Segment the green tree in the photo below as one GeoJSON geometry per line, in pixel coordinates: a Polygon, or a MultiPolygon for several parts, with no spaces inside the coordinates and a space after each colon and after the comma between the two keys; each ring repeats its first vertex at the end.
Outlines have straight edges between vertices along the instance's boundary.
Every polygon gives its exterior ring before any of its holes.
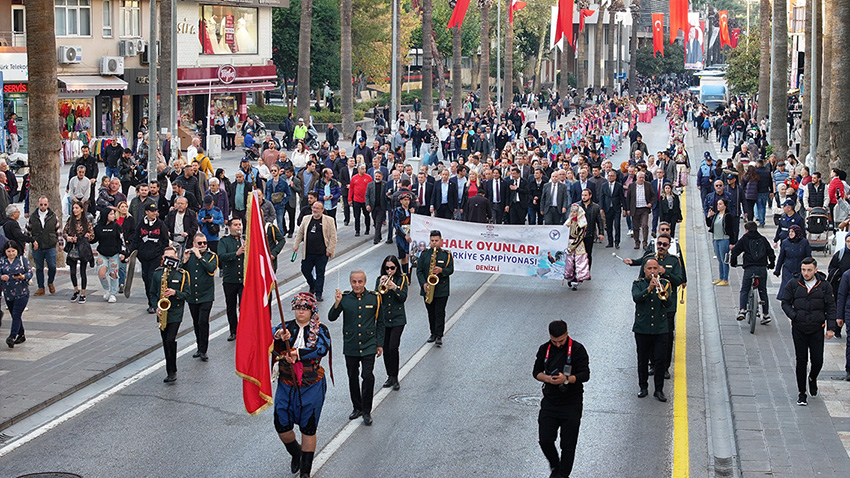
{"type": "MultiPolygon", "coordinates": [[[[313,0],[312,26],[310,47],[311,71],[311,87],[315,89],[321,88],[327,80],[332,88],[339,88],[340,68],[339,56],[340,48],[340,19],[339,6],[335,0],[313,0]]],[[[291,0],[289,8],[273,8],[273,24],[272,33],[273,61],[277,68],[278,75],[285,80],[297,80],[299,26],[301,10],[301,0],[291,0]]]]}
{"type": "Polygon", "coordinates": [[[759,84],[760,49],[758,32],[756,31],[749,36],[749,44],[746,37],[739,38],[737,48],[731,49],[727,55],[727,62],[726,79],[732,93],[754,95],[758,92],[759,84]]]}
{"type": "Polygon", "coordinates": [[[653,48],[651,43],[647,42],[636,50],[636,66],[638,73],[644,76],[660,75],[672,73],[684,73],[684,44],[677,40],[671,45],[665,43],[664,50],[664,56],[660,55],[653,57],[653,48]]]}

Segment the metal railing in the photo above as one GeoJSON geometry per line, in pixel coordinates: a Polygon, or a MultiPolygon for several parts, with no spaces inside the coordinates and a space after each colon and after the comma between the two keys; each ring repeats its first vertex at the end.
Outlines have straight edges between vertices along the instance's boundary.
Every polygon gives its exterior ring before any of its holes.
{"type": "Polygon", "coordinates": [[[17,32],[9,31],[0,31],[0,46],[15,47],[26,47],[26,33],[17,32]]]}

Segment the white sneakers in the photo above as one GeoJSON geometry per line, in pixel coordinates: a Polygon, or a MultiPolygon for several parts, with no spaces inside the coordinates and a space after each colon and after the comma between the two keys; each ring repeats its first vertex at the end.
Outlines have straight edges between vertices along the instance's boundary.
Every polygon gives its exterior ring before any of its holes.
{"type": "Polygon", "coordinates": [[[109,295],[108,299],[108,303],[116,303],[117,301],[115,295],[109,295]]]}

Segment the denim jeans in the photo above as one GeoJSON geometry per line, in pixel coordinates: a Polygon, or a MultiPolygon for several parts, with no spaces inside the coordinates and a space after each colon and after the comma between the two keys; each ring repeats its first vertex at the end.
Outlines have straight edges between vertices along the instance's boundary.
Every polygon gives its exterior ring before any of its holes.
{"type": "Polygon", "coordinates": [[[759,193],[756,205],[756,214],[758,221],[763,226],[765,223],[766,206],[769,198],[769,193],[759,193]]]}
{"type": "Polygon", "coordinates": [[[44,275],[44,267],[46,262],[48,273],[48,284],[53,284],[56,273],[56,263],[57,251],[55,247],[54,248],[33,250],[32,252],[36,270],[36,276],[38,288],[43,289],[45,288],[44,275]]]}
{"type": "Polygon", "coordinates": [[[717,258],[719,266],[719,280],[728,281],[729,271],[730,266],[724,260],[727,253],[729,253],[729,249],[730,239],[713,240],[715,254],[717,258]]]}
{"type": "Polygon", "coordinates": [[[100,279],[100,274],[98,274],[102,286],[104,290],[109,292],[110,295],[116,295],[117,293],[119,281],[119,254],[112,256],[102,256],[102,259],[106,268],[106,273],[104,277],[100,279]]]}
{"type": "Polygon", "coordinates": [[[720,139],[721,147],[720,145],[721,150],[726,149],[724,150],[728,151],[728,145],[729,137],[727,136],[721,136],[720,139]]]}
{"type": "Polygon", "coordinates": [[[12,323],[9,338],[15,339],[19,336],[26,335],[22,321],[22,314],[26,307],[29,299],[29,295],[24,297],[19,297],[12,300],[6,300],[6,305],[12,316],[12,323]]]}
{"type": "Polygon", "coordinates": [[[285,219],[286,211],[285,204],[284,207],[275,207],[275,210],[278,228],[279,228],[282,234],[285,233],[286,229],[285,219]]]}
{"type": "Polygon", "coordinates": [[[752,266],[744,269],[744,271],[739,299],[740,310],[747,310],[748,295],[750,290],[752,277],[756,276],[759,280],[758,289],[759,300],[762,304],[763,315],[769,315],[769,300],[767,292],[767,268],[763,266],[752,266]]]}
{"type": "Polygon", "coordinates": [[[108,167],[106,167],[106,176],[110,178],[115,177],[119,177],[119,175],[118,168],[108,167]]]}
{"type": "Polygon", "coordinates": [[[119,282],[119,286],[124,286],[125,284],[127,268],[127,263],[125,262],[119,262],[118,277],[119,282]]]}

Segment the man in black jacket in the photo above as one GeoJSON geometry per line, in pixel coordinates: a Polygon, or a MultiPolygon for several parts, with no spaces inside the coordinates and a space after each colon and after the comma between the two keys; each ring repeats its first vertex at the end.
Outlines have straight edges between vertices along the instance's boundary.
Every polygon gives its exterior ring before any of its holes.
{"type": "Polygon", "coordinates": [[[745,224],[745,233],[737,242],[731,252],[730,265],[736,268],[738,255],[743,254],[743,264],[744,272],[739,299],[739,313],[736,319],[740,321],[745,318],[749,291],[751,287],[752,278],[757,276],[759,297],[762,304],[762,325],[768,325],[771,321],[769,314],[769,299],[767,293],[767,268],[773,269],[775,262],[775,254],[768,240],[757,231],[757,225],[753,220],[745,224]]]}
{"type": "Polygon", "coordinates": [[[617,180],[617,176],[616,171],[612,170],[607,173],[608,181],[598,189],[598,194],[600,198],[600,208],[603,212],[605,217],[606,225],[605,229],[608,237],[606,248],[616,247],[619,248],[621,233],[621,218],[623,209],[624,195],[622,186],[617,180]]]}
{"type": "Polygon", "coordinates": [[[508,224],[521,225],[525,223],[525,217],[527,216],[528,202],[527,181],[521,178],[519,167],[513,166],[510,173],[510,178],[506,180],[508,187],[507,209],[508,215],[508,224]]]}
{"type": "Polygon", "coordinates": [[[153,273],[160,264],[161,258],[168,243],[168,230],[164,222],[158,217],[156,204],[148,204],[145,208],[145,217],[139,221],[130,252],[137,251],[137,259],[141,263],[142,277],[145,287],[145,296],[148,300],[147,312],[152,315],[155,311],[156,301],[151,299],[156,295],[151,293],[153,287],[160,287],[152,282],[153,273]]]}
{"type": "Polygon", "coordinates": [[[185,242],[188,238],[188,243],[190,246],[195,234],[198,230],[198,224],[197,213],[188,208],[188,203],[185,197],[177,197],[175,201],[175,208],[170,211],[165,221],[169,233],[169,237],[172,241],[179,242],[185,242]]]}
{"type": "Polygon", "coordinates": [[[824,339],[824,327],[826,327],[826,338],[831,339],[834,335],[834,331],[843,326],[843,320],[835,320],[836,310],[832,289],[824,274],[817,271],[817,263],[812,257],[804,258],[801,264],[801,273],[786,285],[781,295],[782,309],[791,320],[792,326],[791,331],[795,349],[796,361],[796,377],[798,389],[797,405],[807,406],[806,381],[809,354],[811,358],[811,369],[808,373],[808,392],[814,397],[818,394],[817,377],[823,365],[824,339]]]}
{"type": "Polygon", "coordinates": [[[36,273],[38,289],[33,295],[40,296],[45,294],[44,271],[45,261],[48,271],[48,278],[47,285],[51,294],[55,294],[54,280],[56,273],[56,262],[58,238],[61,232],[62,226],[56,215],[49,207],[49,202],[46,196],[39,196],[37,206],[37,210],[31,214],[26,225],[27,231],[33,238],[33,248],[32,252],[36,273]]]}
{"type": "Polygon", "coordinates": [[[501,172],[499,168],[493,168],[493,178],[485,182],[485,194],[487,198],[491,203],[493,224],[502,224],[504,221],[505,210],[507,206],[507,183],[501,179],[501,172]]]}
{"type": "Polygon", "coordinates": [[[120,145],[116,135],[104,149],[105,162],[106,168],[106,175],[109,177],[119,177],[119,164],[124,148],[120,145]]]}

